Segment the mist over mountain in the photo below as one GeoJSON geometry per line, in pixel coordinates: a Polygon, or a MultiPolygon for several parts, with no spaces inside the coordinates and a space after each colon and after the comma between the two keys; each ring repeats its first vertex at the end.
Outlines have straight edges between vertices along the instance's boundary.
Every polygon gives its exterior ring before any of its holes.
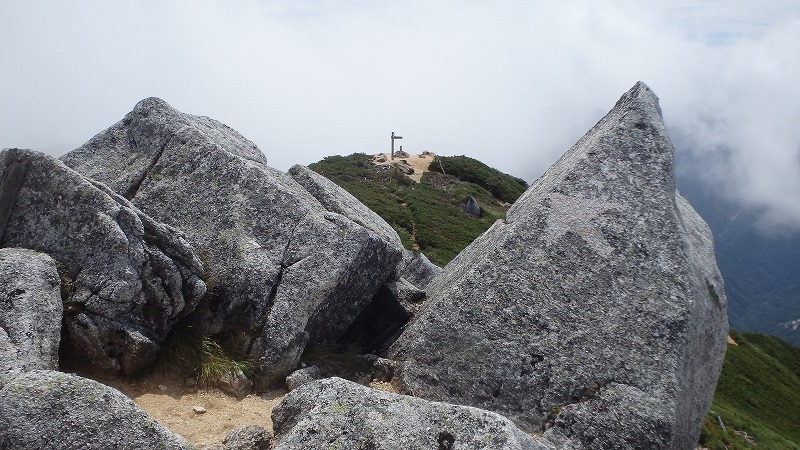
{"type": "Polygon", "coordinates": [[[725,281],[725,288],[729,301],[729,322],[732,328],[743,331],[766,333],[780,337],[795,345],[800,345],[800,254],[800,233],[793,228],[780,225],[782,221],[775,211],[746,204],[744,200],[731,196],[724,186],[716,183],[717,178],[704,172],[708,161],[685,153],[679,154],[676,164],[676,180],[679,190],[692,204],[708,224],[715,236],[715,249],[719,267],[725,281]]]}

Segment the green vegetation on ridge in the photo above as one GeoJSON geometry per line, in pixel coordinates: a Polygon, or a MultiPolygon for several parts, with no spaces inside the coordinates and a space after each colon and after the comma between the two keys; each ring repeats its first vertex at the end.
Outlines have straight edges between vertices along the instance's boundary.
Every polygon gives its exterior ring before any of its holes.
{"type": "Polygon", "coordinates": [[[430,164],[429,170],[439,172],[454,176],[460,180],[476,184],[484,188],[497,198],[510,204],[516,201],[528,188],[528,184],[523,180],[503,173],[475,159],[465,156],[455,156],[451,157],[437,156],[435,161],[430,164]]]}
{"type": "Polygon", "coordinates": [[[372,164],[368,155],[358,153],[347,156],[330,156],[317,163],[311,164],[309,168],[325,176],[349,192],[384,219],[397,231],[407,248],[424,252],[429,259],[442,267],[453,258],[465,247],[486,230],[498,219],[504,218],[508,207],[506,203],[512,202],[525,190],[521,186],[524,181],[501,173],[470,158],[456,157],[451,161],[462,161],[460,176],[453,176],[447,170],[451,162],[445,162],[447,175],[436,172],[426,172],[419,183],[414,182],[398,169],[389,165],[377,166],[372,164]],[[474,217],[463,211],[459,205],[468,197],[474,197],[481,208],[482,217],[474,217]],[[504,193],[504,199],[496,198],[484,185],[504,193]],[[470,167],[469,161],[475,162],[474,166],[479,174],[474,174],[462,167],[470,167]],[[513,192],[507,186],[517,186],[513,192]],[[468,178],[478,182],[464,181],[468,178]]]}
{"type": "Polygon", "coordinates": [[[712,450],[725,450],[757,448],[762,449],[800,449],[800,348],[794,347],[778,338],[761,334],[739,333],[730,329],[730,335],[738,345],[729,344],[711,409],[705,420],[700,443],[712,450]],[[753,437],[755,446],[744,437],[741,432],[753,437]],[[719,426],[717,416],[723,421],[725,431],[719,426]]]}

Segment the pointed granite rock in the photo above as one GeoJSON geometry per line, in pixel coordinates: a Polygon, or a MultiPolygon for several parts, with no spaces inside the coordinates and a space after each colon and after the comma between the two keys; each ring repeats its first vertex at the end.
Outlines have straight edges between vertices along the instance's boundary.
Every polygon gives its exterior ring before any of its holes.
{"type": "Polygon", "coordinates": [[[255,145],[224,124],[208,118],[181,113],[157,98],[141,100],[123,120],[95,136],[87,144],[63,157],[66,164],[122,193],[146,213],[185,232],[206,266],[211,295],[200,305],[192,320],[204,334],[216,336],[242,354],[247,354],[256,362],[256,388],[260,390],[279,384],[295,368],[306,344],[337,341],[395,267],[401,253],[376,233],[338,213],[330,212],[290,176],[266,165],[266,159],[255,145]]]}
{"type": "Polygon", "coordinates": [[[164,340],[176,322],[193,310],[205,292],[202,265],[184,235],[175,229],[154,220],[102,184],[86,178],[50,156],[29,150],[7,149],[0,153],[0,171],[12,164],[25,164],[27,168],[0,246],[34,249],[53,257],[61,272],[65,329],[62,354],[69,355],[70,365],[107,376],[138,371],[153,362],[164,340]]]}
{"type": "Polygon", "coordinates": [[[504,414],[528,430],[544,431],[544,438],[559,448],[695,448],[702,419],[709,407],[724,354],[727,328],[724,286],[715,262],[710,230],[689,204],[676,193],[673,175],[673,148],[664,125],[657,97],[644,83],[638,83],[619,100],[615,107],[533,185],[494,226],[457,256],[427,288],[429,301],[389,352],[392,358],[404,362],[398,378],[405,391],[413,395],[481,407],[504,414]]]}

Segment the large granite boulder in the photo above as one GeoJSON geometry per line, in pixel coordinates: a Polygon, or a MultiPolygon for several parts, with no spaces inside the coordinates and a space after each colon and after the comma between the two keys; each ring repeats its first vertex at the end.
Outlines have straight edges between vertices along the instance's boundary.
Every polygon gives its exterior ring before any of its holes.
{"type": "Polygon", "coordinates": [[[273,409],[272,420],[275,433],[274,450],[297,450],[313,448],[335,448],[344,450],[373,449],[492,449],[544,450],[548,448],[514,426],[512,422],[502,416],[475,408],[434,402],[376,390],[338,378],[330,378],[305,384],[292,391],[273,409]]]}
{"type": "Polygon", "coordinates": [[[442,268],[434,264],[422,253],[415,255],[406,249],[402,260],[398,265],[397,271],[399,276],[405,279],[421,290],[425,290],[432,280],[442,272],[442,268]]]}
{"type": "Polygon", "coordinates": [[[119,391],[94,381],[74,375],[46,370],[36,370],[18,376],[10,381],[0,392],[0,449],[35,450],[54,448],[67,450],[150,449],[178,450],[195,448],[182,437],[167,429],[149,416],[119,391]]]}
{"type": "Polygon", "coordinates": [[[26,249],[4,248],[0,250],[0,389],[6,381],[20,372],[38,369],[58,370],[58,352],[63,308],[60,293],[60,280],[54,261],[45,254],[26,249]]]}
{"type": "Polygon", "coordinates": [[[532,186],[509,210],[505,221],[499,221],[455,258],[427,288],[428,302],[391,349],[390,358],[405,361],[395,379],[412,395],[471,405],[502,413],[527,430],[545,430],[544,438],[563,448],[615,448],[623,441],[628,448],[693,448],[697,441],[701,422],[710,405],[725,349],[727,327],[724,285],[715,263],[711,233],[705,223],[676,192],[673,175],[673,148],[664,125],[656,95],[640,82],[620,99],[614,108],[532,186]]]}
{"type": "Polygon", "coordinates": [[[141,101],[125,118],[63,158],[66,164],[124,194],[146,213],[186,232],[205,264],[211,293],[192,317],[203,333],[227,340],[228,345],[256,362],[256,388],[262,390],[281,383],[296,366],[307,343],[336,342],[394,269],[401,256],[399,251],[381,236],[342,215],[329,211],[287,174],[266,166],[266,159],[254,144],[217,120],[180,113],[161,100],[152,98],[141,101]]]}
{"type": "Polygon", "coordinates": [[[0,152],[0,171],[12,164],[24,164],[27,168],[0,246],[32,249],[49,254],[57,263],[61,274],[65,329],[62,355],[70,361],[61,361],[107,376],[137,371],[152,363],[174,324],[194,308],[205,292],[202,265],[182,233],[149,217],[106,186],[86,178],[50,156],[29,150],[10,149],[0,152]]]}

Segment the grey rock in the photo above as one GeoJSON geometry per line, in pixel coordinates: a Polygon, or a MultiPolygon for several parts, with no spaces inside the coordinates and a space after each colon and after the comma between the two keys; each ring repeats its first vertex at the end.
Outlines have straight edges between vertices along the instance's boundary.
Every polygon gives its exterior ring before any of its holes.
{"type": "Polygon", "coordinates": [[[252,382],[248,379],[242,370],[234,370],[222,374],[215,384],[218,388],[240,400],[247,396],[252,390],[253,386],[252,382]]]}
{"type": "Polygon", "coordinates": [[[474,197],[467,197],[460,205],[462,210],[471,215],[477,217],[481,217],[482,213],[481,214],[481,209],[477,201],[474,197]]]}
{"type": "Polygon", "coordinates": [[[223,440],[223,446],[224,450],[269,450],[271,447],[272,439],[268,432],[261,425],[243,425],[230,432],[223,440]]]}
{"type": "Polygon", "coordinates": [[[406,249],[403,256],[403,260],[398,265],[398,271],[399,276],[405,279],[421,290],[425,290],[432,280],[442,272],[443,269],[434,264],[422,253],[415,255],[406,249]]]}
{"type": "Polygon", "coordinates": [[[139,408],[128,398],[118,391],[94,381],[70,374],[44,370],[36,370],[18,376],[10,381],[0,392],[0,449],[35,450],[50,448],[98,450],[115,449],[194,449],[185,439],[165,428],[139,408]]]}
{"type": "Polygon", "coordinates": [[[211,294],[199,305],[191,320],[205,334],[218,337],[253,359],[256,367],[252,380],[259,392],[280,384],[296,365],[307,343],[336,342],[394,269],[401,255],[379,235],[343,216],[329,211],[288,175],[269,167],[259,149],[232,129],[212,119],[180,113],[161,100],[152,98],[141,101],[125,118],[62,159],[69,165],[123,193],[145,212],[185,232],[205,263],[211,294]]]}
{"type": "Polygon", "coordinates": [[[62,364],[78,364],[81,368],[108,376],[136,371],[151,363],[173,325],[193,309],[205,292],[202,264],[183,234],[171,227],[155,221],[104,185],[88,179],[48,155],[28,150],[11,149],[0,152],[0,161],[22,160],[28,168],[2,241],[2,246],[28,248],[48,253],[59,264],[63,277],[65,338],[62,364]]]}
{"type": "Polygon", "coordinates": [[[577,450],[587,448],[612,449],[616,448],[643,449],[666,449],[679,448],[692,449],[696,446],[673,447],[671,442],[674,434],[672,421],[661,414],[663,406],[652,396],[632,386],[614,383],[610,383],[590,395],[586,395],[577,403],[567,405],[561,409],[543,438],[560,450],[577,450]]]}
{"type": "Polygon", "coordinates": [[[404,160],[400,162],[402,163],[394,163],[393,166],[400,170],[400,171],[406,175],[411,175],[415,172],[414,168],[408,165],[407,161],[404,160]]]}
{"type": "Polygon", "coordinates": [[[291,373],[286,379],[285,383],[288,390],[291,391],[304,384],[324,378],[324,375],[319,367],[315,366],[310,366],[305,368],[299,369],[291,373]]]}
{"type": "Polygon", "coordinates": [[[726,346],[726,298],[714,258],[711,234],[704,222],[675,191],[673,172],[673,147],[666,132],[656,96],[641,82],[622,97],[615,107],[512,205],[505,221],[499,221],[457,256],[427,288],[428,300],[389,352],[389,358],[403,362],[394,379],[405,392],[427,398],[477,406],[504,414],[525,429],[543,431],[556,411],[557,431],[544,433],[555,442],[579,442],[574,447],[592,447],[587,437],[601,424],[614,426],[617,438],[637,448],[694,448],[702,420],[711,402],[726,346]],[[656,422],[666,434],[653,441],[649,425],[656,422]],[[606,407],[606,417],[594,417],[606,407]]]}
{"type": "Polygon", "coordinates": [[[548,448],[518,429],[508,419],[496,414],[470,407],[435,402],[376,390],[337,378],[330,378],[303,385],[288,394],[273,410],[272,418],[275,435],[274,450],[295,450],[312,448],[367,449],[508,449],[544,450],[548,448]]]}
{"type": "Polygon", "coordinates": [[[0,250],[0,389],[6,380],[21,372],[39,369],[47,369],[54,370],[58,368],[58,352],[63,309],[60,292],[60,280],[54,261],[45,254],[26,249],[4,248],[0,250]]]}
{"type": "Polygon", "coordinates": [[[390,244],[399,252],[403,252],[403,244],[397,232],[381,217],[363,204],[351,194],[325,177],[301,165],[295,165],[289,169],[288,174],[303,187],[329,211],[340,214],[350,219],[382,237],[386,242],[390,244]]]}
{"type": "Polygon", "coordinates": [[[372,367],[371,381],[390,382],[394,375],[395,365],[394,361],[371,354],[367,354],[362,356],[372,367]]]}
{"type": "Polygon", "coordinates": [[[410,312],[413,313],[413,306],[409,306],[420,302],[425,299],[426,294],[424,290],[419,288],[404,278],[400,277],[397,281],[387,283],[387,287],[396,298],[401,305],[410,312]]]}

